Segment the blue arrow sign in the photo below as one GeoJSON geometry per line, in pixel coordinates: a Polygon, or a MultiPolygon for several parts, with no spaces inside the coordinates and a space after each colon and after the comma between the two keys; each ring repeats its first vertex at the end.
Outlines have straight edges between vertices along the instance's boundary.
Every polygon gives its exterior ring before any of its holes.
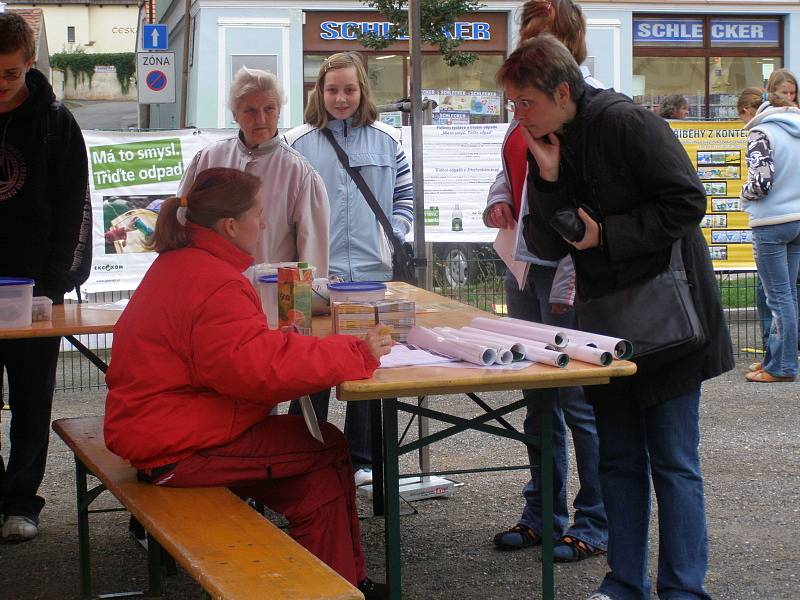
{"type": "Polygon", "coordinates": [[[143,27],[143,35],[142,46],[143,50],[168,50],[168,39],[167,24],[145,24],[143,27]]]}

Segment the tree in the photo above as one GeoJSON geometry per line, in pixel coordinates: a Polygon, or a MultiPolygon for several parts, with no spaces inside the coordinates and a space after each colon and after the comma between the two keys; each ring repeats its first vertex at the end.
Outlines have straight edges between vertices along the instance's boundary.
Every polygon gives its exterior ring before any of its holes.
{"type": "MultiPolygon", "coordinates": [[[[422,42],[439,47],[444,60],[448,66],[465,66],[473,63],[478,57],[477,53],[457,51],[460,41],[449,36],[451,27],[457,18],[464,14],[475,11],[484,5],[472,0],[420,0],[421,24],[420,34],[422,42]]],[[[362,2],[385,15],[391,24],[387,37],[380,33],[361,33],[357,36],[361,44],[373,50],[383,50],[392,42],[409,36],[407,0],[365,0],[362,2]]]]}

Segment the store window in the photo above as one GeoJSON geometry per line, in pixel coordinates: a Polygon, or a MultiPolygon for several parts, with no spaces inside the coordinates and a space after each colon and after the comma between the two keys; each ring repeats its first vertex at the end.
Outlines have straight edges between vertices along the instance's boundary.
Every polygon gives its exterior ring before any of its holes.
{"type": "MultiPolygon", "coordinates": [[[[502,64],[507,48],[508,12],[479,12],[457,17],[450,34],[461,41],[460,50],[478,53],[478,61],[466,67],[448,67],[435,47],[423,45],[422,72],[422,91],[424,96],[434,100],[440,105],[433,114],[433,122],[466,123],[483,123],[500,122],[506,116],[502,106],[502,95],[494,79],[495,73],[502,64]]],[[[409,75],[408,41],[402,40],[393,42],[382,52],[367,51],[357,40],[357,31],[388,31],[389,24],[381,14],[367,11],[307,11],[305,15],[303,34],[304,56],[304,85],[307,97],[314,84],[320,67],[325,57],[335,53],[349,50],[358,51],[364,60],[376,104],[387,105],[409,96],[409,75]]],[[[408,115],[395,111],[381,114],[382,121],[400,126],[408,123],[408,115]]]]}
{"type": "Polygon", "coordinates": [[[687,97],[690,107],[690,118],[737,119],[735,106],[740,92],[746,87],[764,87],[773,70],[782,66],[783,46],[782,34],[783,23],[781,18],[771,17],[662,16],[648,15],[634,15],[633,32],[634,57],[633,62],[633,95],[636,102],[657,111],[666,95],[681,94],[687,97]]]}

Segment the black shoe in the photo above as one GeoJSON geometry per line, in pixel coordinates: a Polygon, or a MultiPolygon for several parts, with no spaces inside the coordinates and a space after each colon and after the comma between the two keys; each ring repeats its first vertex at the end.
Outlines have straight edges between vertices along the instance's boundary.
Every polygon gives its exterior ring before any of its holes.
{"type": "Polygon", "coordinates": [[[364,594],[365,600],[387,600],[389,597],[389,593],[388,586],[383,583],[378,583],[367,577],[357,584],[357,588],[364,594]]]}

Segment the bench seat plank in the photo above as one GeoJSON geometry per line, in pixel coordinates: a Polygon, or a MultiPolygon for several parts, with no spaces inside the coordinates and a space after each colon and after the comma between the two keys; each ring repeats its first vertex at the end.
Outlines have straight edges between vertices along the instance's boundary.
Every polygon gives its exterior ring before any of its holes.
{"type": "Polygon", "coordinates": [[[363,595],[353,586],[267,519],[256,512],[227,488],[164,488],[137,481],[135,469],[127,462],[107,449],[103,440],[103,417],[82,417],[54,421],[53,428],[80,460],[161,545],[213,598],[244,600],[264,598],[294,600],[330,599],[334,600],[363,599],[363,595]]]}

